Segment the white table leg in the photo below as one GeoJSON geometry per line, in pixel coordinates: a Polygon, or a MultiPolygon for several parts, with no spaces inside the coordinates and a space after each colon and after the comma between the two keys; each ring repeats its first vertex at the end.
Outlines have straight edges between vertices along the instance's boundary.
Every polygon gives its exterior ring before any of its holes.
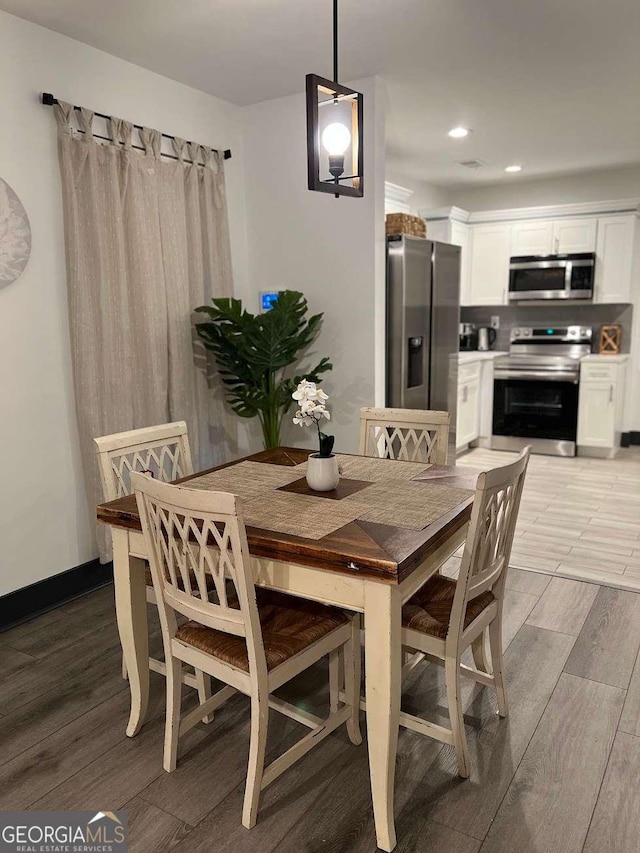
{"type": "Polygon", "coordinates": [[[126,733],[130,738],[137,734],[144,722],[148,704],[149,690],[149,670],[148,631],[146,605],[145,566],[144,560],[129,555],[128,532],[124,529],[112,527],[115,598],[118,628],[131,691],[131,711],[126,733]]]}
{"type": "Polygon", "coordinates": [[[394,783],[399,721],[401,684],[401,599],[398,587],[376,582],[366,582],[365,587],[365,678],[368,745],[374,817],[378,847],[386,851],[392,851],[396,845],[394,818],[394,783]]]}

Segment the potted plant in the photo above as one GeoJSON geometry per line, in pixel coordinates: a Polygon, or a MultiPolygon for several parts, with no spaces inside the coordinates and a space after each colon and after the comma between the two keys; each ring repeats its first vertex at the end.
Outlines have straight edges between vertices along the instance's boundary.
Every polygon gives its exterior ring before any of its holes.
{"type": "Polygon", "coordinates": [[[338,486],[339,478],[339,470],[336,456],[332,453],[335,437],[322,432],[321,425],[325,419],[330,421],[330,413],[325,406],[329,396],[317,386],[315,382],[303,379],[292,396],[299,406],[293,418],[294,424],[304,427],[314,425],[317,430],[319,446],[319,452],[310,455],[307,464],[307,482],[314,491],[330,491],[338,486]]]}
{"type": "MultiPolygon", "coordinates": [[[[196,329],[206,348],[214,354],[231,408],[239,417],[260,419],[265,449],[280,446],[280,431],[283,418],[293,404],[292,393],[302,380],[302,376],[289,376],[288,372],[318,335],[322,324],[323,314],[317,314],[307,318],[307,301],[301,292],[284,290],[280,292],[271,309],[263,314],[254,315],[243,309],[241,300],[228,298],[212,299],[212,306],[201,306],[195,310],[208,315],[207,322],[196,324],[196,329]]],[[[306,371],[306,376],[312,381],[319,381],[320,375],[333,368],[328,358],[324,356],[313,369],[306,371]]]]}

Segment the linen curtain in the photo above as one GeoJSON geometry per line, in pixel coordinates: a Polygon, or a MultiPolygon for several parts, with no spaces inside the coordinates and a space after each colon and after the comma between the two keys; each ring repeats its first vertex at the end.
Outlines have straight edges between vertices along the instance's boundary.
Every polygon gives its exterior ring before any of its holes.
{"type": "MultiPolygon", "coordinates": [[[[193,329],[193,309],[215,297],[232,296],[232,276],[222,153],[176,138],[172,143],[177,161],[160,160],[161,133],[144,127],[138,134],[143,153],[132,148],[133,124],[113,117],[108,123],[109,144],[99,144],[92,134],[93,112],[60,102],[55,106],[62,185],[72,360],[77,414],[85,476],[92,508],[102,499],[93,443],[93,437],[176,420],[187,421],[195,466],[206,467],[228,460],[236,429],[225,408],[213,365],[193,329]],[[74,118],[83,134],[73,129],[74,118]]],[[[102,559],[110,558],[106,536],[98,535],[102,559]]]]}

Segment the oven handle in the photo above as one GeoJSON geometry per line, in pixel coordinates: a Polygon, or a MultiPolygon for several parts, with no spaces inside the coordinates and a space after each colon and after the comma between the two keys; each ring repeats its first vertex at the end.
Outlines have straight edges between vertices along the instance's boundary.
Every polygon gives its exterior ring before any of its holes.
{"type": "Polygon", "coordinates": [[[579,380],[579,374],[572,371],[549,371],[535,370],[527,371],[500,369],[495,369],[494,376],[495,380],[508,379],[535,380],[541,380],[553,382],[562,382],[574,384],[578,384],[579,380]]]}

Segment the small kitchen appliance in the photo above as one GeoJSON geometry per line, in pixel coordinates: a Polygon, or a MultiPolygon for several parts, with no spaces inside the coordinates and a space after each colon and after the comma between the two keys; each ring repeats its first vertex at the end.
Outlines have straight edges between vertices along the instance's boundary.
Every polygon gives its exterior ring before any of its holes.
{"type": "Polygon", "coordinates": [[[475,325],[471,323],[459,323],[459,330],[460,339],[459,348],[460,351],[474,351],[478,349],[478,333],[475,325]]]}
{"type": "Polygon", "coordinates": [[[478,340],[477,347],[478,351],[488,351],[493,349],[497,336],[496,330],[491,327],[479,327],[478,332],[478,340]]]}

